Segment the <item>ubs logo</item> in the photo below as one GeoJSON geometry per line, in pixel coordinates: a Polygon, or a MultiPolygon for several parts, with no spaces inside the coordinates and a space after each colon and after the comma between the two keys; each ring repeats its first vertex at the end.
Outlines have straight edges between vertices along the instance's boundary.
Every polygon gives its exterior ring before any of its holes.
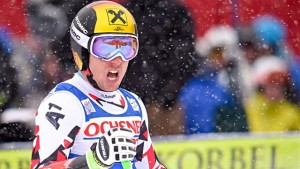
{"type": "Polygon", "coordinates": [[[127,25],[127,18],[125,12],[121,10],[117,9],[107,9],[107,13],[109,21],[109,24],[112,25],[127,25]]]}

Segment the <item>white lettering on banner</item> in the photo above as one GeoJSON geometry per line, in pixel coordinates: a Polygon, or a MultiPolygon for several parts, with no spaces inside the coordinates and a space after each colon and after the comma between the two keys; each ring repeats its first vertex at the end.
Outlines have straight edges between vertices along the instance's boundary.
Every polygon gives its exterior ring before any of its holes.
{"type": "Polygon", "coordinates": [[[103,118],[105,119],[100,118],[92,119],[91,121],[87,122],[86,126],[84,129],[84,134],[87,138],[94,137],[99,137],[101,136],[107,131],[111,128],[118,128],[116,127],[123,128],[127,128],[131,130],[136,134],[139,134],[140,132],[140,128],[142,123],[140,118],[136,117],[131,117],[125,118],[127,117],[119,118],[114,118],[112,117],[111,119],[107,118],[103,118]]]}

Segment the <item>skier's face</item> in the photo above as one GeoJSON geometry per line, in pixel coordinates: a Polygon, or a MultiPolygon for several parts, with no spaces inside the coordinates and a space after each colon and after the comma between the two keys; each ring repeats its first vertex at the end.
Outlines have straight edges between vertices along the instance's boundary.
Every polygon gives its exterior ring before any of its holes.
{"type": "Polygon", "coordinates": [[[104,91],[114,91],[118,89],[125,74],[128,66],[129,61],[124,61],[120,58],[122,57],[117,57],[109,61],[105,61],[90,55],[90,57],[89,66],[93,75],[93,78],[97,83],[100,89],[104,91]]]}

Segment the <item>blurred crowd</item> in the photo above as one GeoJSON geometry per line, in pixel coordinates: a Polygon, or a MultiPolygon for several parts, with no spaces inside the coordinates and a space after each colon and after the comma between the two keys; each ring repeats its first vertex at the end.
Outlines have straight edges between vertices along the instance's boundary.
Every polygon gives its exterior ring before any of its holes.
{"type": "MultiPolygon", "coordinates": [[[[137,23],[140,43],[139,54],[130,64],[127,75],[121,86],[137,94],[143,100],[147,107],[151,134],[156,136],[165,135],[206,133],[223,132],[283,132],[300,130],[300,57],[295,54],[287,39],[289,34],[286,23],[274,15],[268,14],[255,16],[248,24],[231,24],[219,23],[209,27],[201,36],[195,36],[195,29],[196,20],[191,15],[189,10],[182,2],[173,0],[118,0],[114,0],[121,3],[133,13],[137,23]]],[[[70,38],[68,29],[71,20],[81,7],[92,1],[90,0],[27,0],[21,3],[28,28],[28,34],[22,39],[14,37],[14,33],[5,25],[0,25],[0,58],[1,62],[0,71],[0,141],[32,140],[33,129],[20,121],[5,121],[6,113],[12,109],[16,111],[27,108],[33,115],[42,100],[56,84],[73,76],[76,71],[70,48],[70,38]]]]}

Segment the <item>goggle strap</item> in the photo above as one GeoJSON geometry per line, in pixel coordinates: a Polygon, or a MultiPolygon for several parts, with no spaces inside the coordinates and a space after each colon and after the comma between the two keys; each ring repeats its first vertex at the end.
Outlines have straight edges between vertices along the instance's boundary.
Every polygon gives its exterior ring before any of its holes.
{"type": "Polygon", "coordinates": [[[72,38],[81,46],[87,49],[88,49],[88,45],[89,39],[90,37],[84,34],[78,30],[75,26],[73,22],[72,21],[70,32],[72,38]]]}
{"type": "Polygon", "coordinates": [[[94,79],[93,80],[93,75],[90,70],[89,67],[87,70],[83,71],[84,75],[86,75],[87,78],[91,85],[95,88],[99,90],[101,90],[94,79]]]}
{"type": "Polygon", "coordinates": [[[92,74],[91,73],[90,69],[86,69],[83,73],[84,73],[84,75],[88,76],[88,75],[92,74]]]}

